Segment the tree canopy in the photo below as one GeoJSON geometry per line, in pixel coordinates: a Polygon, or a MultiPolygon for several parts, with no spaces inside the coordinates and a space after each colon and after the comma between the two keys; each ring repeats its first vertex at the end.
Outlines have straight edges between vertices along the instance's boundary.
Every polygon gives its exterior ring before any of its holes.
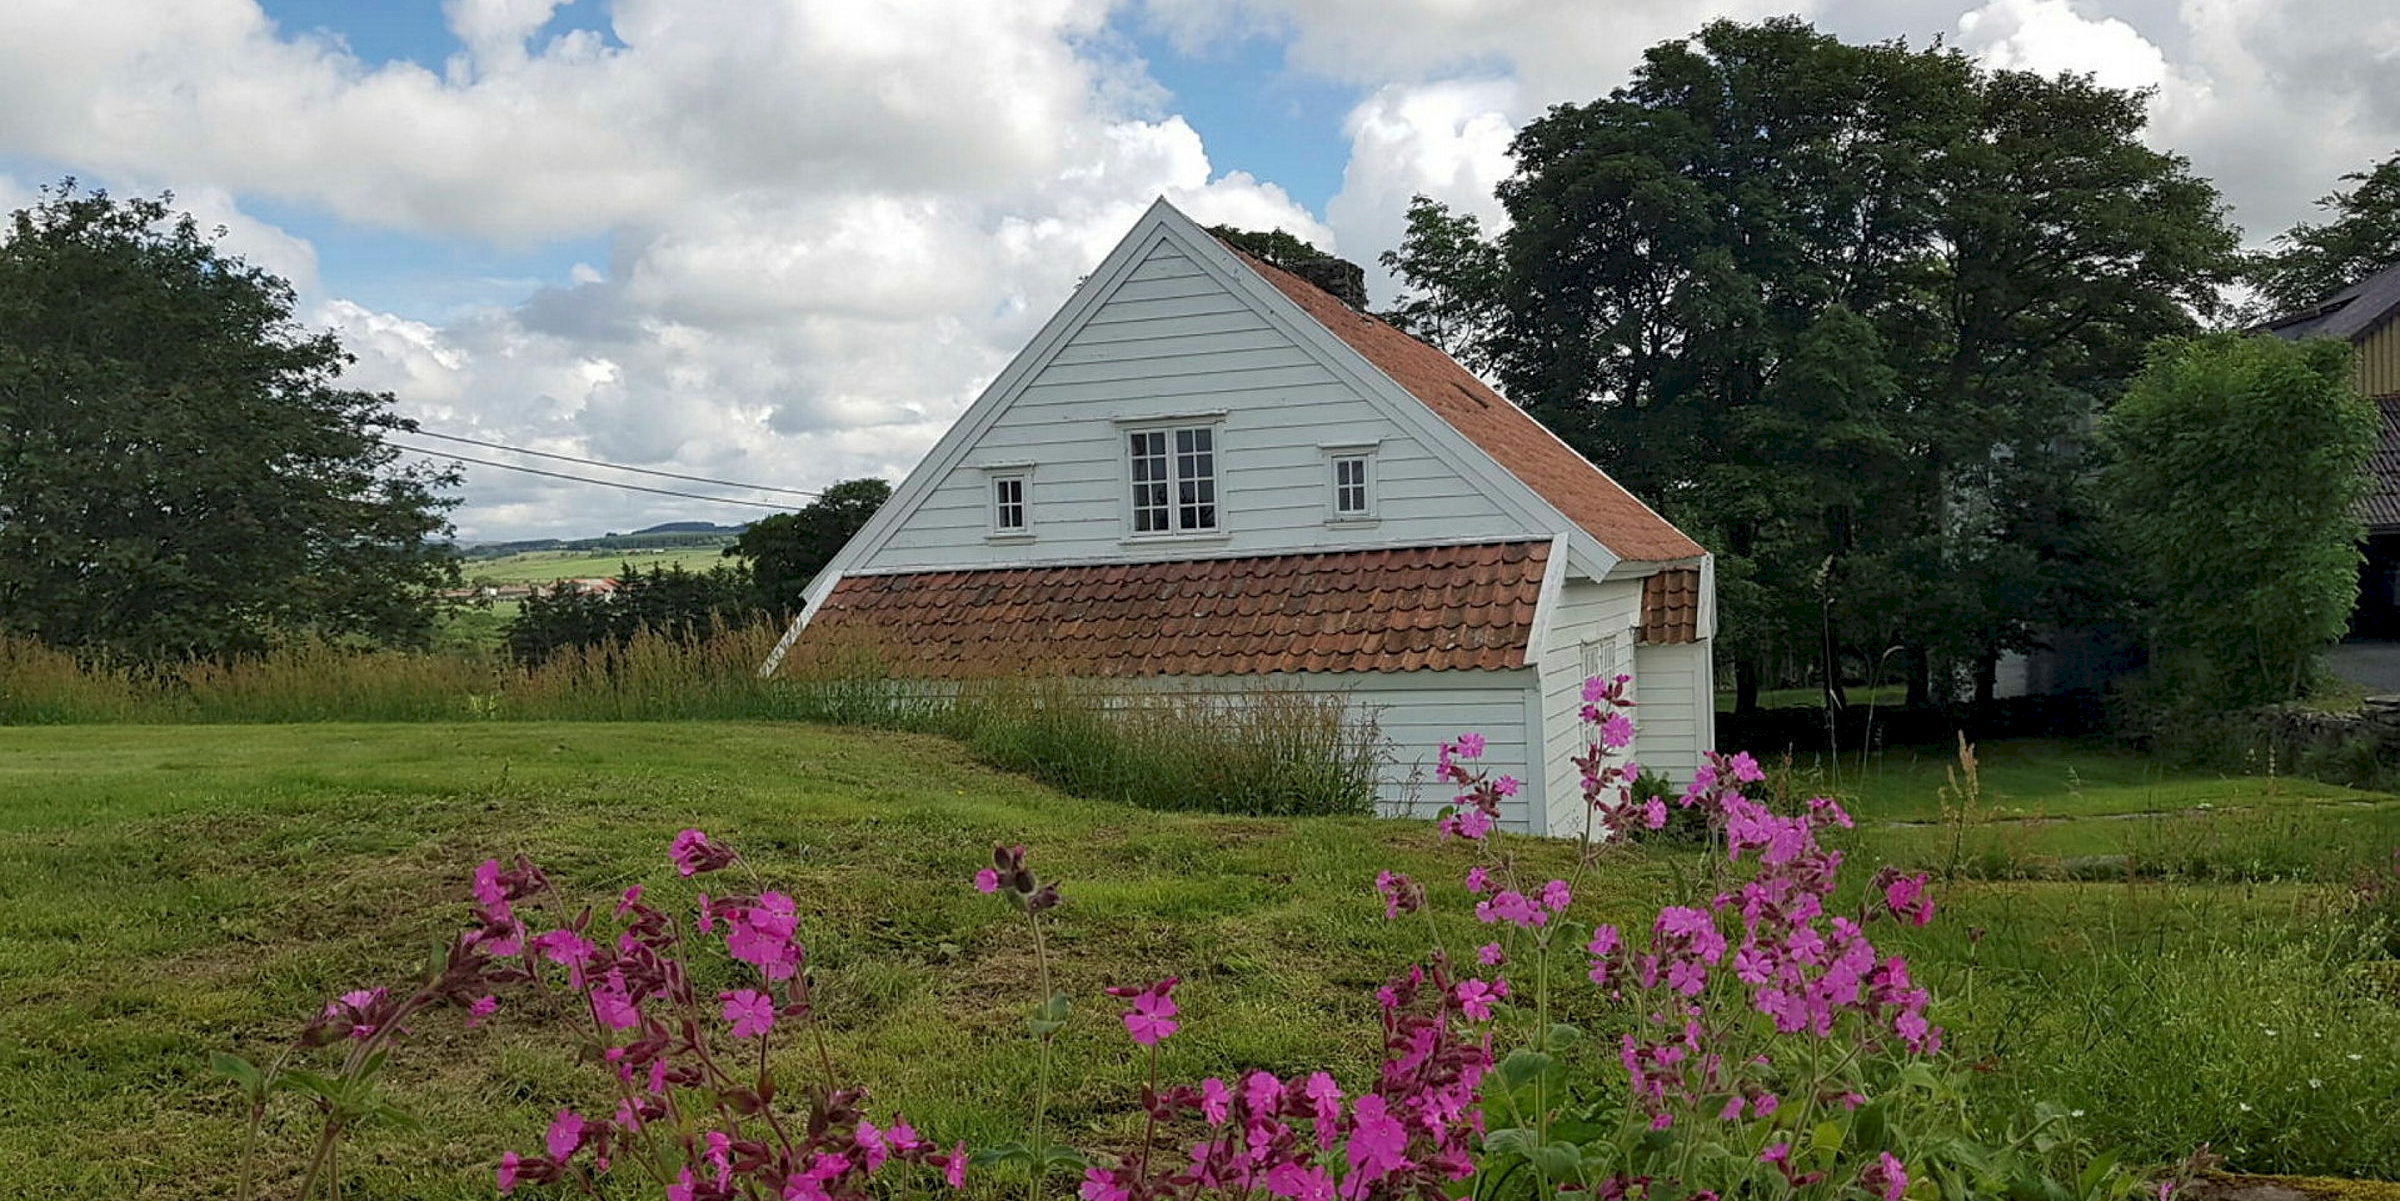
{"type": "Polygon", "coordinates": [[[2304,690],[2313,656],[2343,635],[2355,599],[2362,528],[2351,507],[2367,486],[2364,468],[2380,427],[2380,416],[2351,384],[2349,347],[2333,339],[2304,342],[2223,334],[2164,345],[2102,426],[2110,460],[2102,478],[2109,528],[2144,602],[2153,664],[2175,702],[2199,709],[2294,699],[2304,690]]]}
{"type": "Polygon", "coordinates": [[[2139,370],[2151,339],[2194,332],[2236,264],[2236,241],[2215,191],[2180,159],[2143,146],[2144,97],[2077,78],[1988,71],[1953,50],[1846,44],[1791,18],[1750,25],[1721,22],[1648,51],[1628,84],[1600,100],[1557,106],[1518,133],[1514,172],[1498,189],[1510,225],[1494,239],[1430,201],[1413,206],[1407,242],[1387,260],[1406,289],[1394,316],[1496,375],[1513,398],[1719,553],[1724,628],[1746,708],[1773,665],[1801,663],[1837,691],[1846,657],[1877,663],[1896,650],[1919,700],[1938,676],[1989,684],[1997,655],[2033,645],[2045,625],[2090,603],[2077,484],[2086,474],[2087,426],[2139,370]]]}
{"type": "Polygon", "coordinates": [[[2274,248],[2254,262],[2250,281],[2276,313],[2304,309],[2377,272],[2400,263],[2400,152],[2371,169],[2342,176],[2351,188],[2339,189],[2317,201],[2317,207],[2331,217],[2322,223],[2301,222],[2277,238],[2274,248]]]}
{"type": "Polygon", "coordinates": [[[806,586],[891,496],[891,486],[883,479],[868,477],[839,482],[827,488],[820,497],[795,513],[773,515],[750,525],[724,554],[745,557],[762,605],[772,612],[795,614],[803,607],[806,586]]]}
{"type": "Polygon", "coordinates": [[[349,358],[333,335],[301,327],[288,283],[223,251],[166,197],[119,199],[66,182],[45,189],[38,203],[14,213],[0,242],[0,628],[56,645],[149,659],[251,652],[288,633],[414,645],[429,638],[437,588],[457,580],[454,556],[442,541],[455,473],[402,463],[382,435],[415,427],[391,411],[391,397],[337,386],[349,358]]]}

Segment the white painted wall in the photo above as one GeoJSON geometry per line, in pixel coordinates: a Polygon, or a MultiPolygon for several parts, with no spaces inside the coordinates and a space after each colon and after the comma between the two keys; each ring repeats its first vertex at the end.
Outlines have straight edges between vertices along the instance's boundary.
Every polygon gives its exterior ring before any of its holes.
{"type": "Polygon", "coordinates": [[[967,568],[1005,563],[1174,558],[1529,536],[1499,506],[1168,243],[1154,243],[1137,266],[1024,389],[903,526],[854,571],[967,568]],[[1129,486],[1124,433],[1114,420],[1224,409],[1218,452],[1222,538],[1125,543],[1129,486]],[[1373,465],[1376,521],[1370,525],[1329,525],[1325,444],[1380,440],[1373,465]],[[987,464],[1032,462],[1027,491],[1032,539],[988,538],[987,464]]]}
{"type": "Polygon", "coordinates": [[[1548,833],[1577,836],[1585,827],[1585,813],[1579,771],[1572,759],[1586,748],[1590,735],[1581,719],[1582,687],[1588,675],[1585,663],[1586,643],[1599,658],[1602,674],[1619,670],[1633,675],[1629,693],[1637,702],[1636,719],[1646,717],[1646,681],[1636,668],[1633,643],[1641,590],[1640,580],[1597,582],[1584,578],[1569,578],[1560,589],[1541,653],[1543,756],[1548,833]],[[1613,656],[1607,641],[1614,637],[1613,656]]]}
{"type": "Polygon", "coordinates": [[[1511,775],[1523,782],[1518,796],[1502,802],[1501,827],[1518,832],[1538,832],[1534,816],[1542,811],[1542,778],[1534,767],[1540,732],[1529,723],[1538,678],[1532,670],[1504,671],[1428,671],[1368,673],[1280,673],[1264,676],[1161,679],[1159,685],[1236,693],[1263,688],[1284,688],[1346,695],[1363,715],[1372,715],[1387,752],[1379,788],[1378,809],[1383,815],[1429,818],[1454,799],[1451,788],[1434,778],[1439,745],[1466,733],[1481,733],[1488,742],[1480,763],[1492,776],[1511,775]]]}
{"type": "Polygon", "coordinates": [[[1638,646],[1634,653],[1634,678],[1642,682],[1642,703],[1636,710],[1638,759],[1646,769],[1664,774],[1680,789],[1693,778],[1704,750],[1713,749],[1714,719],[1713,647],[1707,641],[1693,643],[1638,646]]]}

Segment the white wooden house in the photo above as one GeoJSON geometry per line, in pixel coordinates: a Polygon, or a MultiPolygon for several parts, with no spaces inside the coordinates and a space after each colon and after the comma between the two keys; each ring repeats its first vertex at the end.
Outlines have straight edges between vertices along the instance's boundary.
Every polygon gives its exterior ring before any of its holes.
{"type": "Polygon", "coordinates": [[[769,669],[800,639],[870,640],[892,672],[945,679],[1023,670],[1091,677],[1170,679],[1213,690],[1271,687],[1345,691],[1374,715],[1391,749],[1381,793],[1387,808],[1448,800],[1427,782],[1437,744],[1471,730],[1488,738],[1487,765],[1525,782],[1503,819],[1518,831],[1571,833],[1583,824],[1573,755],[1584,746],[1579,689],[1587,675],[1630,672],[1638,703],[1637,759],[1681,784],[1713,741],[1714,580],[1708,553],[1443,353],[1359,312],[1314,284],[1228,248],[1162,200],[1152,207],[818,578],[769,669]]]}

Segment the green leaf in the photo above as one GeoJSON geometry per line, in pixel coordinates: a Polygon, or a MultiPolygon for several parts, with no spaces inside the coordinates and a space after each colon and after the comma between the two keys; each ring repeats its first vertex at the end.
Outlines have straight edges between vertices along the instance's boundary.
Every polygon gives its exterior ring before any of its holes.
{"type": "Polygon", "coordinates": [[[1887,1098],[1879,1098],[1859,1109],[1852,1119],[1851,1142],[1863,1154],[1886,1150],[1889,1130],[1888,1113],[1889,1106],[1887,1098]]]}
{"type": "Polygon", "coordinates": [[[1572,1143],[1553,1142],[1530,1149],[1526,1156],[1533,1167],[1551,1181],[1565,1181],[1579,1178],[1583,1157],[1581,1148],[1572,1143]]]}
{"type": "Polygon", "coordinates": [[[978,1149],[970,1154],[969,1161],[972,1166],[987,1167],[1005,1164],[1019,1163],[1032,1164],[1034,1155],[1024,1144],[1013,1143],[1000,1146],[978,1149]]]}
{"type": "Polygon", "coordinates": [[[1550,1055],[1528,1048],[1520,1048],[1507,1055],[1494,1070],[1494,1074],[1503,1089],[1513,1091],[1551,1071],[1556,1065],[1556,1060],[1550,1055]]]}
{"type": "Polygon", "coordinates": [[[1487,1132],[1483,1140],[1486,1153],[1490,1156],[1511,1155],[1530,1158],[1530,1153],[1537,1145],[1535,1132],[1524,1128],[1513,1127],[1487,1132]]]}
{"type": "Polygon", "coordinates": [[[1072,1002],[1070,997],[1063,993],[1055,993],[1037,1009],[1037,1016],[1044,1020],[1051,1021],[1064,1022],[1072,1013],[1072,1002]]]}
{"type": "Polygon", "coordinates": [[[1090,1160],[1074,1148],[1061,1144],[1052,1143],[1048,1146],[1041,1157],[1041,1162],[1045,1170],[1062,1167],[1077,1168],[1087,1168],[1093,1165],[1090,1160]]]}
{"type": "Polygon", "coordinates": [[[1553,1023],[1548,1029],[1541,1043],[1542,1050],[1563,1050],[1576,1046],[1584,1040],[1584,1033],[1580,1027],[1564,1023],[1553,1023]]]}
{"type": "Polygon", "coordinates": [[[228,1053],[216,1052],[210,1056],[211,1065],[220,1074],[230,1077],[243,1088],[245,1094],[254,1099],[263,1092],[266,1081],[263,1071],[245,1059],[228,1053]]]}

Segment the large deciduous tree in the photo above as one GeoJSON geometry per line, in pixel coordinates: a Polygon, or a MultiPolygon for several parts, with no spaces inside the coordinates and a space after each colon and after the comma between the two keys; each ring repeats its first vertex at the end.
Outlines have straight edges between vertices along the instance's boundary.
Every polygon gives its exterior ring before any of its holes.
{"type": "Polygon", "coordinates": [[[2380,427],[2379,415],[2350,382],[2350,347],[2333,340],[2301,342],[2223,334],[2164,346],[2103,426],[2110,460],[2101,480],[2111,534],[2142,594],[2154,667],[2179,705],[2205,709],[2296,698],[2307,685],[2312,657],[2342,636],[2355,598],[2362,529],[2351,507],[2367,486],[2364,468],[2380,427]]]}
{"type": "Polygon", "coordinates": [[[1849,45],[1788,18],[1750,26],[1723,22],[1650,50],[1626,87],[1588,104],[1558,106],[1519,132],[1514,173],[1498,190],[1510,223],[1491,243],[1436,204],[1412,207],[1408,243],[1386,259],[1405,287],[1395,314],[1419,329],[1465,336],[1519,402],[1719,552],[1725,637],[1746,709],[1769,661],[1814,663],[1837,696],[1847,647],[1878,663],[1897,650],[1920,700],[1937,674],[1988,681],[1997,654],[2032,645],[2040,629],[2090,609],[2075,563],[2082,543],[2077,499],[2090,421],[2136,372],[2151,338],[2191,332],[2233,266],[2236,243],[2214,191],[2179,159],[2142,146],[2143,97],[2073,78],[1986,71],[1952,50],[1849,45]]]}
{"type": "Polygon", "coordinates": [[[2323,223],[2301,222],[2277,238],[2275,247],[2252,264],[2251,283],[2277,313],[2304,309],[2381,270],[2400,263],[2400,152],[2391,157],[2371,170],[2342,176],[2350,188],[2340,189],[2316,202],[2331,218],[2323,223]]]}
{"type": "Polygon", "coordinates": [[[391,397],[338,386],[349,357],[332,334],[302,328],[288,283],[223,251],[166,197],[119,199],[66,181],[12,216],[0,242],[0,629],[61,646],[147,659],[252,652],[289,633],[417,645],[429,638],[437,588],[458,578],[442,535],[454,473],[402,465],[383,434],[414,427],[391,412],[391,397]]]}
{"type": "Polygon", "coordinates": [[[769,610],[788,615],[801,610],[807,585],[891,496],[891,486],[884,480],[868,477],[835,483],[810,504],[794,513],[773,515],[750,525],[724,554],[745,557],[763,605],[769,610]]]}

